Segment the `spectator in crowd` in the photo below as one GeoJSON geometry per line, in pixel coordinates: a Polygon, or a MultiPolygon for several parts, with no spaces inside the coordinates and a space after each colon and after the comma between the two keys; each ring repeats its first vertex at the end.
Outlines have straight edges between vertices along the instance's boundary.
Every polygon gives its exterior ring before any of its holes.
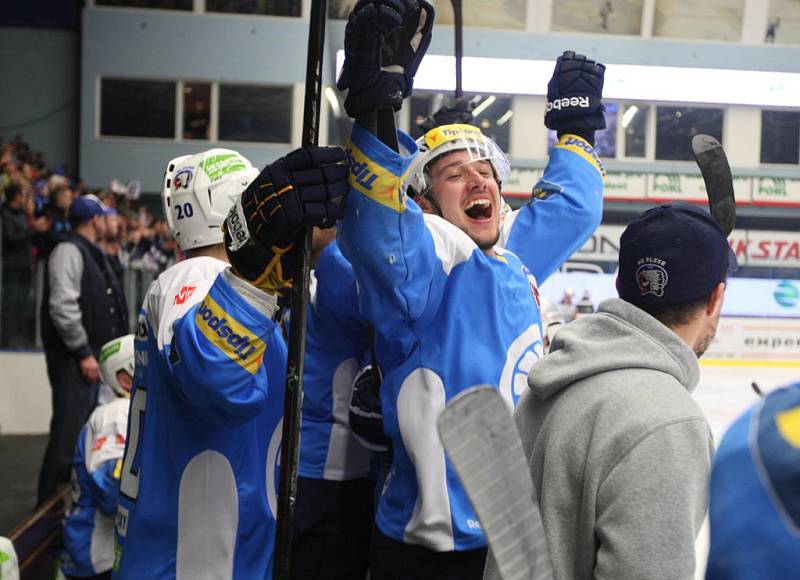
{"type": "Polygon", "coordinates": [[[45,231],[49,226],[49,219],[43,216],[33,218],[33,204],[30,194],[14,183],[6,187],[6,202],[2,209],[2,321],[0,321],[0,345],[8,347],[17,348],[33,346],[33,333],[22,313],[27,311],[31,292],[33,268],[32,263],[32,239],[35,233],[45,231]]]}
{"type": "Polygon", "coordinates": [[[59,485],[68,481],[76,437],[97,402],[99,367],[97,362],[101,346],[113,338],[124,334],[128,331],[127,309],[119,282],[103,252],[96,245],[105,233],[105,208],[95,199],[84,195],[70,206],[69,215],[73,230],[64,242],[57,245],[49,257],[42,304],[42,337],[52,393],[53,411],[50,428],[50,435],[39,478],[38,499],[40,504],[56,491],[59,485]]]}
{"type": "Polygon", "coordinates": [[[574,289],[569,288],[565,290],[561,300],[557,306],[562,316],[567,323],[575,319],[577,312],[577,308],[574,302],[574,289]]]}
{"type": "Polygon", "coordinates": [[[780,24],[780,18],[778,17],[768,23],[768,24],[765,36],[765,43],[774,43],[775,41],[777,29],[779,28],[780,24]]]}
{"type": "MultiPolygon", "coordinates": [[[[603,301],[595,314],[584,316],[560,329],[547,356],[534,364],[528,376],[529,390],[521,398],[515,416],[537,493],[555,579],[626,578],[693,578],[695,569],[695,540],[705,517],[713,438],[708,423],[691,393],[700,380],[698,360],[712,341],[719,320],[727,276],[735,263],[721,228],[705,210],[685,203],[672,203],[649,210],[629,224],[621,237],[617,286],[620,298],[603,301]]],[[[485,578],[498,578],[496,566],[490,561],[485,578]]]]}
{"type": "Polygon", "coordinates": [[[105,215],[104,234],[98,242],[98,245],[107,257],[108,261],[120,284],[122,284],[124,273],[124,269],[120,258],[121,244],[121,236],[120,217],[116,209],[105,207],[104,211],[105,215]]]}
{"type": "Polygon", "coordinates": [[[542,338],[543,344],[543,353],[547,354],[557,331],[565,324],[564,318],[557,305],[543,297],[540,297],[542,325],[543,334],[542,338]]]}
{"type": "Polygon", "coordinates": [[[580,315],[589,314],[594,313],[594,307],[591,298],[589,289],[585,289],[582,295],[581,299],[576,305],[576,317],[580,315]]]}
{"type": "Polygon", "coordinates": [[[70,188],[68,184],[64,184],[57,180],[58,185],[49,190],[49,200],[42,209],[42,214],[50,220],[50,227],[38,238],[38,244],[42,251],[42,255],[45,259],[55,246],[60,242],[65,240],[71,228],[68,217],[68,210],[74,199],[74,193],[70,188]]]}
{"type": "Polygon", "coordinates": [[[800,566],[800,449],[800,382],[773,391],[738,418],[725,434],[713,462],[710,486],[710,549],[705,580],[780,580],[796,577],[800,566]]]}

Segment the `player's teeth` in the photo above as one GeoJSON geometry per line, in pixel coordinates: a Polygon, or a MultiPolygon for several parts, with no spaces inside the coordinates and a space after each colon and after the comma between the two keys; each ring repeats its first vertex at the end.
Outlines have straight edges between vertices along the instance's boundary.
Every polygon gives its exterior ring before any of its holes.
{"type": "Polygon", "coordinates": [[[489,206],[491,202],[487,199],[479,199],[469,202],[465,209],[468,210],[474,207],[479,205],[482,206],[489,206]]]}

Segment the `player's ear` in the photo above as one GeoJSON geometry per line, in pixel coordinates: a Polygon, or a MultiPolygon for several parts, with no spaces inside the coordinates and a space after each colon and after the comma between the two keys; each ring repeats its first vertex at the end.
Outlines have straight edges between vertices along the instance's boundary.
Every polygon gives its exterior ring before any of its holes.
{"type": "Polygon", "coordinates": [[[723,303],[724,295],[726,286],[725,282],[720,282],[713,290],[711,294],[711,299],[707,307],[707,314],[710,316],[716,316],[721,310],[723,303]]]}

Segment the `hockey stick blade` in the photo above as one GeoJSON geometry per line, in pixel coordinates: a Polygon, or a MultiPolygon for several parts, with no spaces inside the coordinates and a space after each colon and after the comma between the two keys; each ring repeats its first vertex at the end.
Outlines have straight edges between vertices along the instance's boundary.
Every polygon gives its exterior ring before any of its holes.
{"type": "Polygon", "coordinates": [[[714,138],[705,134],[700,134],[693,137],[692,142],[692,148],[695,159],[704,179],[711,213],[720,226],[727,237],[734,228],[736,219],[736,210],[732,176],[729,164],[725,153],[720,143],[714,138]]]}
{"type": "Polygon", "coordinates": [[[550,580],[552,573],[538,503],[520,438],[508,407],[497,390],[487,386],[469,388],[450,401],[438,420],[440,438],[474,508],[490,547],[491,553],[503,580],[550,580]]]}

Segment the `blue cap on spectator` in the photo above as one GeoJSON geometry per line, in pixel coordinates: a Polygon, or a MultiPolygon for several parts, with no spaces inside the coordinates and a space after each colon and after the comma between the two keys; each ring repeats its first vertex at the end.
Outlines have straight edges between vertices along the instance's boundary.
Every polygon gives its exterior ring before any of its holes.
{"type": "Polygon", "coordinates": [[[637,306],[655,309],[688,303],[699,299],[708,294],[736,268],[736,260],[720,227],[711,215],[702,208],[683,202],[675,202],[650,209],[631,222],[623,233],[620,241],[619,268],[616,285],[620,298],[637,306]]]}
{"type": "Polygon", "coordinates": [[[81,196],[73,202],[69,209],[69,220],[76,223],[87,221],[98,215],[104,215],[105,211],[104,207],[95,196],[81,196]]]}

